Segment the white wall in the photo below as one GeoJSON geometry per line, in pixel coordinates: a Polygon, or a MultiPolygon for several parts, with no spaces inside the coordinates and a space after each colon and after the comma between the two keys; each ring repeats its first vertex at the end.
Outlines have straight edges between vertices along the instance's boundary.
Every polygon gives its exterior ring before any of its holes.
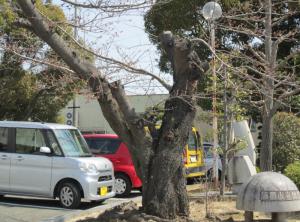
{"type": "MultiPolygon", "coordinates": [[[[83,131],[104,131],[107,133],[114,133],[104,117],[98,102],[95,98],[88,97],[84,95],[77,95],[77,106],[81,108],[77,109],[78,115],[78,128],[83,131]]],[[[165,99],[169,96],[166,94],[157,94],[153,95],[144,95],[128,96],[129,101],[135,109],[137,113],[144,112],[147,107],[150,107],[162,102],[164,103],[165,99]]],[[[67,124],[67,121],[72,121],[73,110],[69,108],[73,106],[73,101],[70,101],[66,108],[61,111],[61,115],[65,118],[65,124],[67,124]]]]}
{"type": "MultiPolygon", "coordinates": [[[[78,128],[82,131],[94,131],[92,132],[101,131],[107,133],[113,133],[113,131],[104,117],[99,106],[98,101],[94,98],[90,96],[82,95],[77,95],[77,106],[81,106],[78,110],[78,128]]],[[[129,101],[135,109],[137,113],[141,113],[145,111],[146,108],[151,107],[160,103],[164,104],[165,100],[168,98],[168,94],[153,94],[151,95],[140,95],[128,96],[129,101]]],[[[211,131],[211,125],[204,122],[201,116],[206,115],[198,106],[197,111],[197,115],[194,122],[194,126],[198,129],[202,137],[208,132],[211,131]]],[[[73,110],[67,107],[73,107],[73,101],[70,101],[66,108],[61,111],[61,115],[65,118],[65,124],[67,124],[67,121],[72,121],[73,110]],[[70,117],[68,119],[68,112],[70,117]]]]}

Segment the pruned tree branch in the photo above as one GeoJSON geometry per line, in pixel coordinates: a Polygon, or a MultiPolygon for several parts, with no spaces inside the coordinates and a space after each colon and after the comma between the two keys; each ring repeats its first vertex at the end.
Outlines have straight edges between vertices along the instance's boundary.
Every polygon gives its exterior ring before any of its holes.
{"type": "MultiPolygon", "coordinates": [[[[46,23],[44,19],[39,13],[35,7],[30,0],[18,0],[18,3],[25,15],[28,19],[32,25],[36,34],[52,48],[66,63],[73,71],[77,73],[79,77],[88,81],[89,85],[98,98],[100,105],[103,110],[118,110],[119,106],[113,97],[109,88],[109,84],[101,75],[94,65],[87,61],[78,57],[79,53],[75,49],[70,49],[61,37],[46,23]]],[[[118,113],[114,113],[110,111],[105,113],[110,113],[114,118],[110,117],[111,119],[110,123],[114,131],[120,133],[120,135],[126,135],[127,129],[126,123],[122,117],[118,113]]]]}
{"type": "Polygon", "coordinates": [[[13,23],[13,25],[17,27],[24,28],[30,31],[33,31],[33,28],[30,22],[27,20],[20,18],[18,20],[13,23]]]}

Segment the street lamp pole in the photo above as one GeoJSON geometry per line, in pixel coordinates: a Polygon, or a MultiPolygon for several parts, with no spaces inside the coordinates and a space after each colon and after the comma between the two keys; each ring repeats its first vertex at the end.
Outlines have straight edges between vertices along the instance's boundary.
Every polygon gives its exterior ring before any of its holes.
{"type": "MultiPolygon", "coordinates": [[[[77,106],[78,108],[77,103],[77,94],[75,94],[73,100],[73,126],[78,127],[78,115],[77,106]]],[[[74,31],[74,39],[77,40],[78,36],[78,26],[77,28],[78,22],[78,14],[77,7],[75,4],[74,9],[74,24],[75,22],[74,31]]],[[[75,3],[77,3],[77,0],[75,0],[75,3]]]]}
{"type": "Polygon", "coordinates": [[[214,165],[213,170],[214,180],[217,185],[218,182],[218,177],[219,179],[218,170],[217,152],[218,140],[218,126],[217,107],[217,78],[216,74],[215,55],[215,32],[214,21],[211,21],[210,27],[211,41],[211,46],[213,51],[212,56],[212,68],[213,88],[212,103],[213,121],[213,157],[214,165]]]}
{"type": "Polygon", "coordinates": [[[214,2],[209,2],[204,5],[203,10],[203,14],[204,18],[208,21],[210,29],[210,43],[212,51],[212,70],[213,90],[212,101],[213,123],[213,174],[213,178],[215,182],[216,186],[218,183],[218,177],[219,179],[218,170],[217,150],[218,142],[218,131],[217,104],[217,78],[216,74],[215,53],[215,25],[214,21],[219,18],[220,18],[222,14],[222,10],[220,5],[218,3],[214,2]]]}

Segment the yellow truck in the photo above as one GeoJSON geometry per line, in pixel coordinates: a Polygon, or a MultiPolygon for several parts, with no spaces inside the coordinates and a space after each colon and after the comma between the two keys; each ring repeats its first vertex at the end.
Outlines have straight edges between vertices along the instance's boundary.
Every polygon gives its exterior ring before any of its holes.
{"type": "Polygon", "coordinates": [[[204,152],[202,142],[202,140],[199,133],[195,127],[192,127],[192,129],[189,135],[188,142],[186,146],[185,147],[183,154],[183,158],[185,166],[186,172],[186,177],[189,178],[199,177],[205,175],[205,171],[204,152]]]}
{"type": "MultiPolygon", "coordinates": [[[[183,152],[183,159],[186,172],[186,178],[193,178],[203,176],[206,174],[205,169],[204,152],[202,140],[198,130],[194,127],[193,126],[189,134],[188,142],[185,146],[183,152]]],[[[156,127],[157,131],[162,126],[158,125],[156,127]]]]}

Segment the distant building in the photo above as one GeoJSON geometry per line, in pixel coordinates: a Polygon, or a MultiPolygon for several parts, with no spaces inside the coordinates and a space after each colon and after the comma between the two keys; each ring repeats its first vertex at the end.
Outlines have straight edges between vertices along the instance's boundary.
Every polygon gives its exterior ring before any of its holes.
{"type": "MultiPolygon", "coordinates": [[[[106,133],[113,133],[113,131],[104,117],[101,111],[100,106],[98,102],[95,98],[90,98],[84,95],[78,95],[76,99],[77,101],[77,117],[77,124],[73,124],[73,101],[70,101],[67,107],[61,111],[61,115],[65,118],[65,124],[72,125],[76,125],[83,132],[106,133]]],[[[153,94],[151,95],[136,95],[128,96],[129,101],[137,113],[143,113],[148,107],[152,107],[158,104],[164,104],[165,100],[168,98],[169,94],[153,94]]],[[[198,128],[202,136],[205,135],[209,131],[211,131],[211,126],[205,123],[200,117],[203,113],[199,108],[195,120],[194,125],[198,128]]]]}
{"type": "MultiPolygon", "coordinates": [[[[65,117],[65,124],[72,125],[76,125],[81,131],[86,132],[111,133],[113,133],[113,131],[104,117],[101,110],[100,106],[98,102],[95,98],[90,98],[84,95],[79,95],[76,97],[78,109],[77,110],[77,120],[78,120],[77,124],[73,124],[73,101],[70,101],[67,107],[61,111],[61,115],[65,117]]],[[[152,95],[140,95],[128,96],[129,101],[137,113],[143,113],[147,107],[151,107],[157,104],[162,103],[168,98],[168,94],[156,94],[152,95]]]]}
{"type": "MultiPolygon", "coordinates": [[[[76,99],[78,108],[77,109],[77,124],[73,124],[73,101],[69,102],[68,106],[61,111],[61,114],[64,118],[65,124],[72,125],[76,125],[82,132],[101,133],[114,133],[102,113],[100,106],[98,102],[95,98],[91,98],[85,95],[78,95],[76,99]]],[[[147,108],[152,107],[158,104],[164,104],[165,100],[168,98],[168,94],[153,94],[151,95],[134,95],[128,96],[129,101],[137,113],[143,113],[147,108]]],[[[205,112],[199,107],[197,107],[197,114],[194,121],[194,125],[199,131],[204,141],[212,141],[212,126],[206,122],[211,114],[209,112],[205,112]]],[[[253,136],[255,144],[256,145],[258,144],[257,135],[256,124],[250,124],[251,128],[251,132],[253,136]]]]}

